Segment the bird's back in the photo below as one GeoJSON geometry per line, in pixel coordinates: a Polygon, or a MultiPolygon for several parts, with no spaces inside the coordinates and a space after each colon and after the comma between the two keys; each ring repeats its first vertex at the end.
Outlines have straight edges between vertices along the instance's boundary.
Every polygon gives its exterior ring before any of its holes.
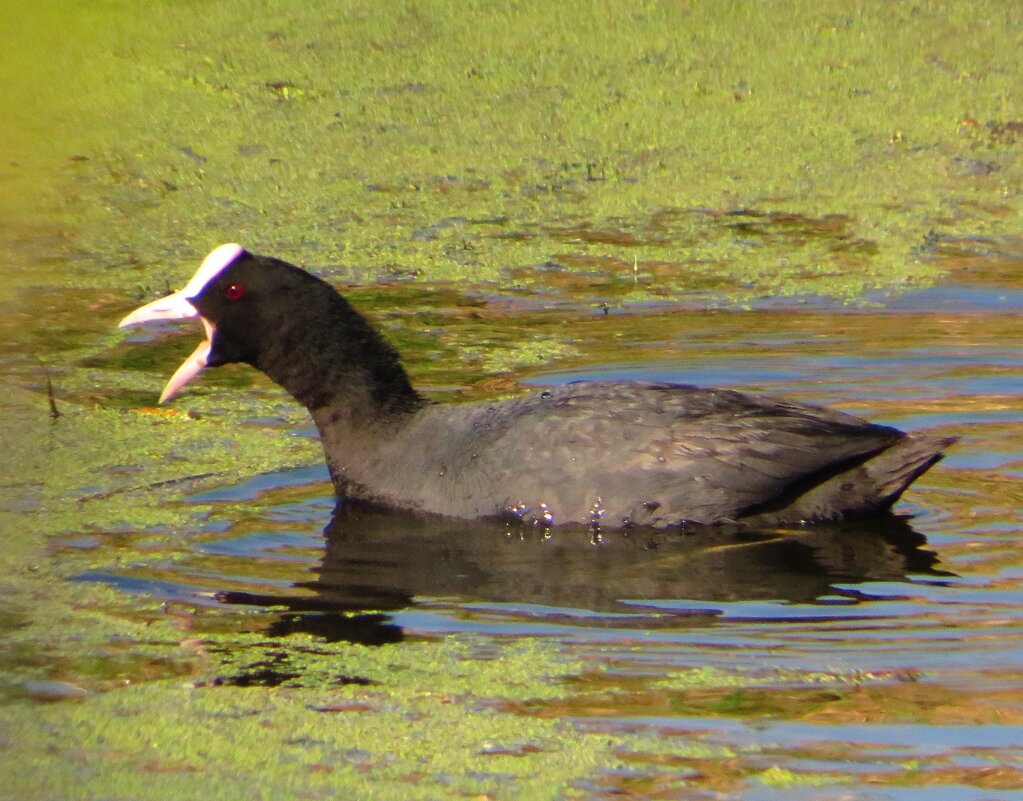
{"type": "MultiPolygon", "coordinates": [[[[908,437],[895,429],[872,424],[852,416],[774,397],[672,384],[583,382],[492,403],[431,405],[381,451],[365,459],[361,470],[349,467],[356,486],[373,487],[371,500],[432,513],[461,517],[489,517],[508,514],[550,525],[570,522],[615,527],[632,524],[664,527],[684,522],[711,523],[760,517],[766,520],[842,516],[843,512],[873,511],[867,508],[841,509],[830,499],[814,499],[814,507],[799,508],[798,497],[842,474],[854,485],[843,490],[858,508],[872,503],[874,478],[856,472],[860,466],[908,437]]],[[[891,502],[878,496],[875,506],[891,502]]]]}

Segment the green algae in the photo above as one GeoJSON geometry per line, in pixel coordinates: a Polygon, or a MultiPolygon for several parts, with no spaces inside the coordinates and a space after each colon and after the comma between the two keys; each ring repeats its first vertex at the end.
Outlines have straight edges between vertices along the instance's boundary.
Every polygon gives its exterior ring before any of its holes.
{"type": "Polygon", "coordinates": [[[232,419],[193,418],[185,414],[168,415],[142,410],[123,410],[62,404],[59,420],[47,420],[40,407],[35,419],[26,419],[12,431],[11,450],[5,452],[6,458],[17,458],[19,483],[23,490],[23,502],[35,506],[33,530],[49,534],[80,530],[86,519],[90,527],[104,531],[135,530],[156,525],[171,527],[202,512],[195,506],[176,508],[168,503],[178,499],[184,490],[197,491],[247,476],[253,472],[268,471],[311,461],[318,452],[317,444],[307,439],[285,435],[277,428],[246,427],[242,437],[232,419]]]}
{"type": "Polygon", "coordinates": [[[223,797],[275,798],[342,788],[361,797],[384,798],[434,797],[439,790],[486,792],[501,779],[519,788],[516,773],[542,761],[549,771],[554,760],[494,758],[480,755],[491,741],[503,736],[542,742],[537,725],[495,731],[490,714],[467,714],[461,709],[425,703],[409,711],[418,715],[411,723],[407,714],[343,712],[344,696],[287,692],[256,696],[244,691],[220,690],[211,694],[153,688],[108,694],[89,716],[43,713],[53,734],[31,743],[39,757],[38,770],[9,773],[14,779],[11,788],[25,797],[126,797],[144,791],[148,798],[200,798],[214,792],[223,797]],[[477,779],[445,775],[453,766],[445,756],[468,764],[477,779]],[[140,739],[137,725],[116,722],[144,715],[155,734],[140,739]],[[162,690],[160,701],[171,695],[177,704],[156,712],[154,690],[162,690]],[[77,743],[71,753],[47,757],[55,743],[77,743]],[[70,762],[74,769],[47,776],[45,769],[70,762]],[[443,732],[445,749],[429,748],[429,741],[443,732]],[[316,711],[310,707],[339,710],[333,713],[316,711]],[[259,742],[258,750],[246,745],[259,742]],[[199,773],[202,781],[189,780],[199,773]]]}
{"type": "Polygon", "coordinates": [[[761,783],[771,787],[785,788],[792,787],[819,787],[836,784],[852,784],[852,778],[845,776],[813,773],[794,772],[775,765],[754,777],[761,783]]]}
{"type": "Polygon", "coordinates": [[[782,8],[659,4],[549,7],[539,3],[463,8],[438,0],[413,7],[343,3],[324,9],[264,0],[260,3],[179,4],[134,10],[100,2],[79,13],[82,33],[104,28],[78,79],[73,128],[58,141],[77,189],[61,203],[83,262],[67,279],[96,285],[179,283],[211,244],[236,239],[313,267],[340,270],[360,280],[399,275],[435,280],[504,282],[510,268],[533,267],[566,254],[677,265],[670,292],[686,291],[685,275],[725,275],[756,284],[759,294],[832,294],[848,298],[867,287],[931,280],[940,272],[921,249],[929,232],[994,234],[1008,230],[1019,201],[1020,145],[1011,127],[1018,110],[1020,21],[1001,4],[848,7],[845,3],[803,3],[782,8]],[[838,251],[825,245],[831,234],[809,235],[801,246],[697,220],[705,210],[845,220],[847,242],[838,251]],[[96,230],[90,218],[98,207],[126,224],[96,230]],[[567,231],[619,230],[624,236],[568,236],[567,231]],[[145,115],[123,113],[144,105],[145,115]]]}
{"type": "Polygon", "coordinates": [[[101,687],[119,679],[182,673],[191,656],[176,649],[174,637],[163,631],[159,655],[146,645],[156,635],[145,620],[147,606],[129,602],[120,594],[98,585],[67,584],[67,579],[86,570],[153,560],[153,545],[137,535],[147,532],[167,540],[161,547],[168,558],[174,554],[173,539],[202,525],[209,507],[181,502],[182,494],[238,482],[255,470],[279,470],[297,463],[308,463],[319,455],[316,442],[282,433],[278,428],[252,425],[239,428],[233,421],[90,406],[61,400],[59,419],[50,419],[44,395],[23,392],[22,401],[6,409],[4,449],[0,450],[0,473],[7,478],[0,490],[5,547],[0,551],[1,587],[14,629],[5,636],[5,654],[0,660],[0,686],[28,678],[96,677],[101,687]],[[54,538],[95,537],[104,547],[52,552],[54,538]],[[75,621],[73,634],[64,630],[69,614],[75,621]],[[130,533],[133,544],[118,542],[120,533],[130,533]]]}
{"type": "Polygon", "coordinates": [[[539,640],[500,642],[455,638],[399,645],[385,649],[330,645],[313,638],[293,637],[281,642],[234,634],[227,637],[191,637],[180,647],[191,649],[196,666],[191,682],[152,680],[86,698],[43,706],[12,701],[0,728],[0,742],[18,742],[18,749],[0,748],[0,764],[9,778],[4,789],[20,797],[53,798],[131,797],[144,790],[147,798],[194,798],[216,791],[225,797],[275,798],[287,794],[343,790],[366,798],[419,798],[454,793],[488,794],[495,798],[588,797],[582,787],[657,753],[679,760],[730,760],[736,755],[728,748],[681,740],[665,742],[641,733],[611,737],[599,732],[583,733],[560,721],[500,709],[513,699],[536,704],[564,697],[570,692],[564,680],[582,668],[556,644],[539,640]],[[299,676],[270,689],[229,687],[226,678],[256,655],[284,654],[274,668],[299,676]],[[19,771],[8,761],[29,758],[19,771]]]}
{"type": "Polygon", "coordinates": [[[533,336],[509,346],[494,346],[486,347],[485,342],[479,350],[470,350],[465,353],[467,361],[477,363],[480,370],[489,375],[502,372],[508,372],[516,368],[534,368],[552,363],[570,356],[578,354],[578,350],[569,343],[560,338],[552,336],[533,336]]]}
{"type": "MultiPolygon", "coordinates": [[[[492,793],[494,798],[547,798],[598,768],[619,764],[603,736],[582,736],[561,724],[499,712],[483,702],[491,695],[551,695],[551,669],[557,674],[571,668],[556,652],[553,663],[544,659],[553,649],[536,644],[488,645],[488,658],[473,657],[467,643],[450,641],[379,649],[344,648],[328,655],[320,643],[313,644],[319,655],[303,654],[302,643],[290,643],[289,655],[337,668],[374,675],[374,685],[284,687],[267,691],[151,682],[74,702],[43,707],[12,704],[0,730],[0,739],[19,742],[18,753],[32,755],[31,768],[17,771],[8,763],[6,790],[27,798],[85,798],[136,795],[143,789],[147,798],[198,798],[216,791],[224,797],[270,798],[337,788],[369,798],[434,798],[437,792],[492,793]],[[460,664],[482,679],[470,682],[458,676],[460,664]],[[203,775],[200,784],[187,779],[193,774],[203,775]]],[[[17,755],[7,748],[0,750],[0,764],[17,755]]]]}
{"type": "Polygon", "coordinates": [[[651,687],[675,690],[710,688],[743,688],[793,686],[811,685],[816,686],[834,686],[841,685],[856,686],[864,683],[887,682],[896,677],[889,675],[876,675],[858,671],[844,671],[839,669],[818,672],[773,670],[758,676],[747,673],[732,673],[715,668],[704,667],[675,671],[654,681],[651,687]]]}

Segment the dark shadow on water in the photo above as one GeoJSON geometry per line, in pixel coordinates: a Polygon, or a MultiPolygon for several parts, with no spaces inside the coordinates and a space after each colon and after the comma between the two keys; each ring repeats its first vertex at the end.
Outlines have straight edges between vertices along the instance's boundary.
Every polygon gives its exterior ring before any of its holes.
{"type": "Polygon", "coordinates": [[[711,625],[718,614],[714,602],[759,601],[854,606],[862,599],[853,590],[837,590],[834,585],[872,581],[905,581],[908,575],[950,576],[936,568],[937,558],[905,518],[892,516],[779,531],[753,531],[719,527],[688,531],[630,530],[595,534],[587,528],[498,528],[475,522],[415,518],[375,511],[349,510],[335,514],[324,532],[326,549],[315,580],[294,585],[303,595],[226,591],[216,595],[223,603],[286,608],[267,633],[276,636],[301,632],[331,640],[383,645],[401,640],[405,633],[389,614],[440,602],[463,609],[491,604],[517,605],[532,612],[533,619],[570,620],[572,626],[641,629],[711,625]],[[697,601],[682,611],[657,608],[656,601],[697,601]]]}

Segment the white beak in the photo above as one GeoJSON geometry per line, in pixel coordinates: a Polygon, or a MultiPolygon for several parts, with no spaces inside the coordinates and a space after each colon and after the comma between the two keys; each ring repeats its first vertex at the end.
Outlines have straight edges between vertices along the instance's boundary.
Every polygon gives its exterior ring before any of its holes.
{"type": "Polygon", "coordinates": [[[170,378],[158,401],[163,403],[175,397],[207,364],[215,328],[212,323],[202,317],[188,298],[195,297],[218,275],[245,251],[240,245],[231,243],[217,247],[205,258],[198,271],[183,289],[138,308],[122,319],[119,324],[120,328],[161,320],[178,320],[199,318],[204,326],[206,337],[170,378]]]}
{"type": "Polygon", "coordinates": [[[119,324],[121,328],[159,320],[174,320],[200,318],[205,329],[206,337],[173,374],[158,399],[161,404],[172,399],[205,368],[212,345],[214,327],[206,319],[201,317],[193,305],[179,292],[152,302],[135,310],[121,320],[119,324]]]}

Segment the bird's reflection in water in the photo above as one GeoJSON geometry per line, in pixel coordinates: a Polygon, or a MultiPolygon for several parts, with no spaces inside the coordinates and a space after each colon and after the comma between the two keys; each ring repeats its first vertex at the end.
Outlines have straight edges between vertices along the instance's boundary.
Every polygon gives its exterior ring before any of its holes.
{"type": "Polygon", "coordinates": [[[381,644],[402,640],[404,632],[390,614],[440,600],[451,605],[505,604],[527,606],[553,619],[571,615],[571,625],[643,629],[712,625],[718,612],[714,602],[767,601],[813,604],[824,596],[856,599],[855,591],[835,589],[834,585],[870,581],[902,581],[910,574],[950,575],[936,569],[937,558],[905,518],[888,515],[858,521],[765,531],[713,527],[682,531],[639,529],[596,533],[588,528],[503,527],[499,524],[413,517],[366,509],[338,510],[325,530],[326,549],[315,580],[294,585],[302,595],[225,592],[218,595],[223,602],[287,608],[267,632],[274,636],[303,632],[335,641],[381,644]],[[680,600],[695,602],[676,609],[656,603],[680,600]],[[578,614],[578,609],[600,614],[578,614]]]}

